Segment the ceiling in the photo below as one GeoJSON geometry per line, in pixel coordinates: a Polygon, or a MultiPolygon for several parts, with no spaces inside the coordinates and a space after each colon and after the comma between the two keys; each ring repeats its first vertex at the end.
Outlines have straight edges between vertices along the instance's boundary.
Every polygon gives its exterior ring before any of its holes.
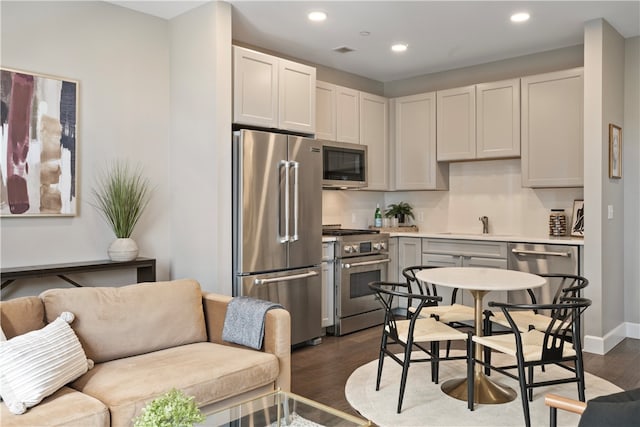
{"type": "MultiPolygon", "coordinates": [[[[233,11],[233,39],[245,43],[306,61],[323,65],[383,82],[391,81],[575,45],[583,44],[584,22],[603,17],[625,38],[640,35],[640,1],[364,1],[252,1],[230,0],[233,11]],[[313,23],[305,17],[310,10],[321,10],[327,13],[328,19],[321,23],[313,23]],[[525,23],[515,24],[510,21],[510,14],[527,11],[532,17],[525,23]],[[408,44],[408,51],[394,54],[389,47],[397,42],[408,44]],[[334,48],[347,47],[354,50],[347,53],[337,53],[334,48]]],[[[168,19],[205,2],[150,1],[122,2],[115,3],[168,19]]]]}

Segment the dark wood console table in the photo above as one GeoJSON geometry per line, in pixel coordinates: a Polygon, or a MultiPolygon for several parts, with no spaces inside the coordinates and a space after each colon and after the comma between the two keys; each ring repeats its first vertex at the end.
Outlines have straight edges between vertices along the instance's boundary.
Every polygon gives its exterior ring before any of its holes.
{"type": "Polygon", "coordinates": [[[152,282],[156,280],[156,259],[140,257],[132,261],[116,262],[108,260],[89,261],[81,262],[43,265],[2,268],[0,273],[1,281],[0,289],[3,290],[17,279],[36,278],[50,276],[56,276],[77,287],[84,286],[66,277],[70,274],[123,269],[130,268],[136,268],[137,272],[137,282],[152,282]]]}

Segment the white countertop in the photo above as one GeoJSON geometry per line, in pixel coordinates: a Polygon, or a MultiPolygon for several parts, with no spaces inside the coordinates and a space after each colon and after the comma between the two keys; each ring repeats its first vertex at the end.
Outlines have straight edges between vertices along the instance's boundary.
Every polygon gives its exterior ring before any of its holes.
{"type": "Polygon", "coordinates": [[[516,235],[500,234],[469,234],[449,232],[394,232],[389,233],[390,237],[405,237],[426,238],[449,239],[474,240],[483,240],[509,242],[550,244],[561,244],[579,246],[583,246],[584,242],[583,238],[575,238],[566,236],[560,237],[536,237],[516,235]]]}
{"type": "MultiPolygon", "coordinates": [[[[501,234],[470,234],[446,232],[391,232],[389,237],[403,237],[426,238],[448,239],[461,240],[482,240],[508,242],[548,244],[560,244],[578,246],[583,246],[584,242],[583,238],[561,237],[536,237],[501,234]]],[[[334,236],[322,236],[322,242],[334,242],[338,239],[334,236]]]]}

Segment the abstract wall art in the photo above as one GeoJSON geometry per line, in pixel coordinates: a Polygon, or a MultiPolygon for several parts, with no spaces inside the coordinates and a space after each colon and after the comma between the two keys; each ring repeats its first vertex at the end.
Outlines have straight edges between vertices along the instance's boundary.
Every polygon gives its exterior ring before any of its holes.
{"type": "Polygon", "coordinates": [[[7,217],[50,216],[75,216],[77,212],[77,166],[76,161],[78,145],[77,136],[78,82],[64,78],[2,68],[0,72],[1,80],[1,114],[2,136],[0,156],[0,171],[2,179],[0,190],[0,216],[7,217]]]}

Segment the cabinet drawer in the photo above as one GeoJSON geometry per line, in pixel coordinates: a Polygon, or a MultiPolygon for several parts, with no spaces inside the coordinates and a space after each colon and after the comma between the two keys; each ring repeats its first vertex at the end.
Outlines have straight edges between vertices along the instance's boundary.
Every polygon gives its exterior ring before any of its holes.
{"type": "Polygon", "coordinates": [[[506,242],[487,241],[451,240],[447,239],[423,239],[422,246],[423,253],[434,254],[442,254],[466,256],[474,256],[492,258],[504,258],[506,261],[507,253],[507,246],[506,242]]]}

